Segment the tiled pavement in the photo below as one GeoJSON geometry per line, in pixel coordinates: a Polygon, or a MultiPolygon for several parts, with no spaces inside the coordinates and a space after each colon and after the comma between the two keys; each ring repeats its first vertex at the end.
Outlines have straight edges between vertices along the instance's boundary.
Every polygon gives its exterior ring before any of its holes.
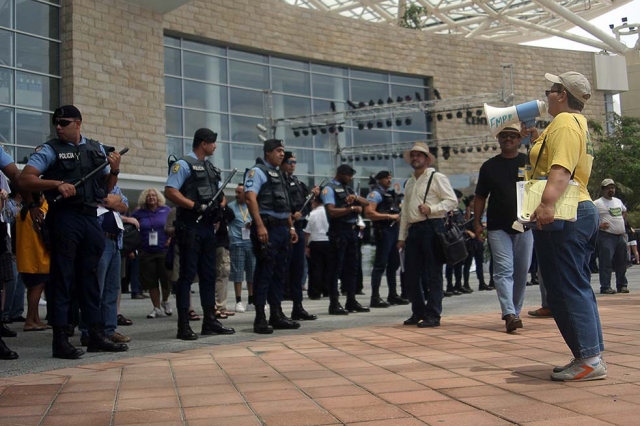
{"type": "Polygon", "coordinates": [[[597,425],[640,425],[640,293],[598,297],[607,348],[608,379],[582,383],[558,383],[548,380],[551,367],[566,363],[571,357],[552,320],[527,318],[524,329],[515,334],[504,334],[503,324],[492,314],[445,317],[439,329],[421,329],[399,325],[375,326],[292,336],[278,336],[258,341],[208,347],[179,353],[167,353],[0,379],[0,425],[167,425],[355,425],[388,426],[431,425],[478,426],[524,424],[528,426],[597,425]]]}

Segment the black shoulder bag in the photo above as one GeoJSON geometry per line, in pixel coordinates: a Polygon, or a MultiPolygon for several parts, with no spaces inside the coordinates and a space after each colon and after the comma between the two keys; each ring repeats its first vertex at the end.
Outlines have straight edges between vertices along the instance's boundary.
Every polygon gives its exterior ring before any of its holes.
{"type": "MultiPolygon", "coordinates": [[[[455,265],[465,260],[468,256],[464,235],[455,222],[447,218],[444,225],[444,232],[437,232],[430,221],[429,224],[436,235],[438,244],[440,248],[440,256],[436,256],[450,266],[455,265]]],[[[424,197],[423,204],[426,203],[426,199],[434,176],[436,172],[434,171],[431,175],[428,182],[424,197]]]]}

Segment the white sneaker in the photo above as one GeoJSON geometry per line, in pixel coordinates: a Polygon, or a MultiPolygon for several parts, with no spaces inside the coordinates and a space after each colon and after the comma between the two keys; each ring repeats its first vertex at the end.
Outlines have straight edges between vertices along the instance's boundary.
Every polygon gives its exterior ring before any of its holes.
{"type": "Polygon", "coordinates": [[[244,313],[246,310],[242,302],[238,302],[235,306],[235,312],[240,313],[244,313]]]}
{"type": "Polygon", "coordinates": [[[596,365],[587,365],[581,361],[572,363],[574,364],[570,367],[565,369],[560,372],[553,372],[551,375],[551,380],[556,381],[586,381],[603,379],[607,377],[607,371],[605,363],[600,359],[596,365]]]}
{"type": "Polygon", "coordinates": [[[245,312],[255,311],[255,308],[253,304],[247,304],[246,309],[245,307],[245,312]]]}
{"type": "Polygon", "coordinates": [[[159,308],[155,308],[155,306],[152,311],[147,315],[147,318],[151,319],[165,316],[164,312],[159,308]]]}
{"type": "Polygon", "coordinates": [[[168,316],[171,316],[173,312],[172,309],[171,303],[168,301],[164,302],[161,302],[161,307],[164,311],[164,314],[168,316]]]}

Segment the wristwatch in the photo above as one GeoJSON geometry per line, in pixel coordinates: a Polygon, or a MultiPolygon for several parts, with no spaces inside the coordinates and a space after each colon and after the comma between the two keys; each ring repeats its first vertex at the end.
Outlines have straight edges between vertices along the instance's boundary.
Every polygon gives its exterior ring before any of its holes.
{"type": "Polygon", "coordinates": [[[112,170],[111,169],[110,174],[114,176],[118,176],[120,172],[120,170],[118,169],[114,170],[112,170]]]}

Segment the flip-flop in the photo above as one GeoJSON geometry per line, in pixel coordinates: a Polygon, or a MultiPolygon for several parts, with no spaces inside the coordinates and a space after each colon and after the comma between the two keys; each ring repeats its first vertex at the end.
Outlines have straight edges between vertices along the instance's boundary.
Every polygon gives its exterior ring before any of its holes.
{"type": "Polygon", "coordinates": [[[122,326],[128,326],[132,325],[132,321],[126,318],[121,314],[120,314],[118,315],[117,316],[117,325],[122,326]]]}
{"type": "Polygon", "coordinates": [[[49,328],[43,327],[32,327],[30,328],[23,328],[24,333],[25,332],[40,331],[44,331],[48,329],[49,328]]]}
{"type": "Polygon", "coordinates": [[[192,309],[188,311],[189,319],[189,321],[200,321],[201,319],[199,315],[192,309]]]}
{"type": "Polygon", "coordinates": [[[224,313],[223,313],[218,310],[216,310],[215,313],[215,317],[219,319],[225,319],[229,317],[224,313]]]}
{"type": "Polygon", "coordinates": [[[236,312],[225,310],[220,312],[223,314],[229,316],[234,316],[236,312]]]}

